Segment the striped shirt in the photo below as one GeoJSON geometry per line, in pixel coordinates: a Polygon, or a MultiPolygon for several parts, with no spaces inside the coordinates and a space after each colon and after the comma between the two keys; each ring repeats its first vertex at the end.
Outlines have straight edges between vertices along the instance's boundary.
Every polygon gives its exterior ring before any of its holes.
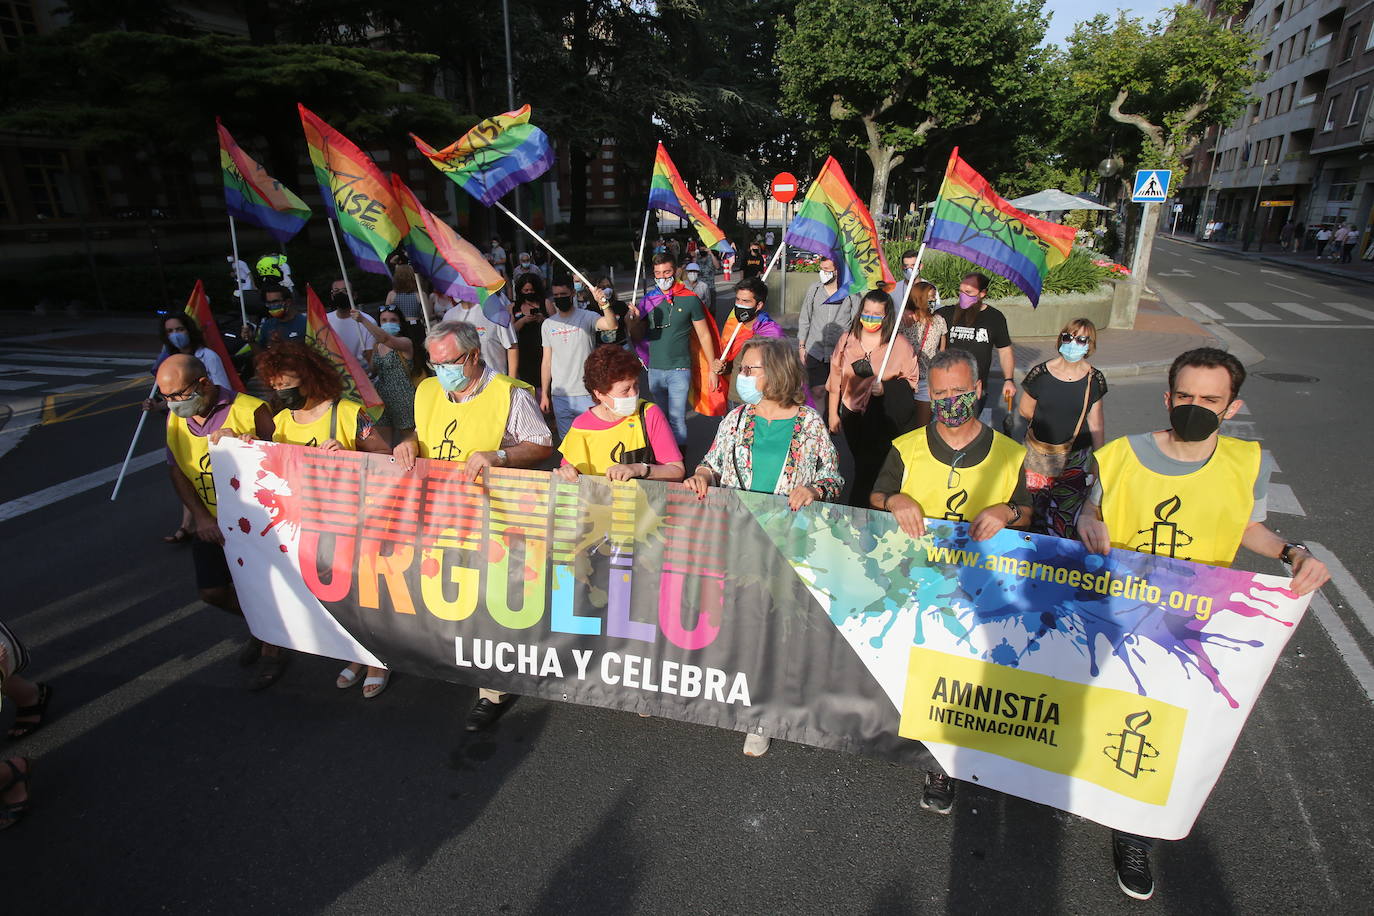
{"type": "MultiPolygon", "coordinates": [[[[552,447],[553,437],[534,397],[528,389],[517,387],[512,389],[512,398],[505,431],[500,448],[507,449],[523,442],[552,447]]],[[[473,390],[457,399],[458,404],[470,400],[482,392],[496,373],[489,367],[485,367],[482,375],[473,390]]]]}

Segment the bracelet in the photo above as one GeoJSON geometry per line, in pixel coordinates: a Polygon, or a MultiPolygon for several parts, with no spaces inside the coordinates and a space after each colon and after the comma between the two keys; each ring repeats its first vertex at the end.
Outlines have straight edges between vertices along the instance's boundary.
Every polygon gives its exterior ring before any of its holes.
{"type": "Polygon", "coordinates": [[[651,470],[650,464],[646,462],[641,462],[642,467],[643,466],[644,470],[642,475],[640,475],[642,479],[646,479],[649,477],[651,470]]]}

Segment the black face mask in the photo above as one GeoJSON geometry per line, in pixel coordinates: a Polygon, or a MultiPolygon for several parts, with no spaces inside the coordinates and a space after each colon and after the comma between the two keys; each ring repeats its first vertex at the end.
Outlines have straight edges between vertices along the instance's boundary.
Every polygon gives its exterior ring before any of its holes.
{"type": "Polygon", "coordinates": [[[574,298],[566,296],[554,297],[554,305],[561,311],[570,311],[574,306],[574,298]]]}
{"type": "Polygon", "coordinates": [[[756,315],[756,310],[752,308],[742,308],[736,305],[733,309],[733,314],[737,322],[744,323],[749,321],[756,315]]]}
{"type": "Polygon", "coordinates": [[[297,385],[292,387],[286,388],[276,390],[276,395],[286,409],[293,410],[298,410],[305,406],[306,399],[297,385]]]}
{"type": "Polygon", "coordinates": [[[344,312],[350,309],[350,302],[346,291],[338,291],[331,294],[331,305],[334,311],[339,312],[344,312]]]}
{"type": "Polygon", "coordinates": [[[1193,442],[1205,440],[1219,429],[1220,419],[1218,415],[1208,408],[1193,404],[1182,404],[1172,408],[1169,415],[1171,425],[1175,433],[1182,441],[1193,442]]]}

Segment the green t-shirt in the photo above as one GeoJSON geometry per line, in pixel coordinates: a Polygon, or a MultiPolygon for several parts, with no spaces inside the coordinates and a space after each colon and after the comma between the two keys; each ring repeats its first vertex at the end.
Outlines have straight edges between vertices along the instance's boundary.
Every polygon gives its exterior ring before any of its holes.
{"type": "Polygon", "coordinates": [[[694,295],[675,295],[669,303],[665,303],[652,310],[647,317],[646,338],[649,344],[649,369],[686,369],[692,366],[691,342],[695,335],[693,322],[706,319],[701,301],[694,295]]]}
{"type": "Polygon", "coordinates": [[[754,437],[751,450],[752,470],[750,489],[755,492],[773,493],[786,461],[796,427],[797,417],[771,421],[755,415],[753,419],[753,429],[754,437]]]}

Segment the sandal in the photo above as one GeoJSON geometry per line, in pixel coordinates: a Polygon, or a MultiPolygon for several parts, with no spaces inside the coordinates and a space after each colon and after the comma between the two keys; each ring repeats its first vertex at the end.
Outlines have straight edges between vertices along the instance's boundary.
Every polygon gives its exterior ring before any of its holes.
{"type": "Polygon", "coordinates": [[[359,681],[359,669],[355,670],[352,665],[342,670],[337,677],[335,683],[337,688],[342,689],[347,689],[359,681]]]}
{"type": "Polygon", "coordinates": [[[274,655],[264,654],[259,660],[254,674],[249,684],[249,691],[259,691],[271,686],[280,678],[289,662],[289,655],[286,649],[281,649],[274,655]]]}
{"type": "Polygon", "coordinates": [[[26,758],[20,757],[2,761],[11,771],[10,780],[0,788],[0,794],[6,793],[18,785],[24,785],[26,794],[23,800],[12,803],[0,802],[0,831],[13,826],[21,820],[27,812],[29,806],[28,785],[31,772],[31,762],[26,758]],[[22,772],[16,764],[16,760],[22,761],[24,765],[22,772]]]}
{"type": "Polygon", "coordinates": [[[45,722],[46,711],[53,692],[47,683],[38,683],[37,687],[38,691],[38,701],[32,705],[20,707],[16,710],[16,719],[8,733],[8,739],[17,740],[28,736],[39,730],[45,722]],[[32,719],[33,721],[19,721],[22,719],[32,719]]]}
{"type": "Polygon", "coordinates": [[[167,544],[185,544],[193,539],[193,532],[184,527],[178,527],[173,535],[163,537],[162,541],[167,544]]]}
{"type": "Polygon", "coordinates": [[[374,698],[385,690],[389,682],[389,671],[384,671],[383,676],[370,676],[365,679],[363,683],[363,697],[366,699],[374,698]]]}

